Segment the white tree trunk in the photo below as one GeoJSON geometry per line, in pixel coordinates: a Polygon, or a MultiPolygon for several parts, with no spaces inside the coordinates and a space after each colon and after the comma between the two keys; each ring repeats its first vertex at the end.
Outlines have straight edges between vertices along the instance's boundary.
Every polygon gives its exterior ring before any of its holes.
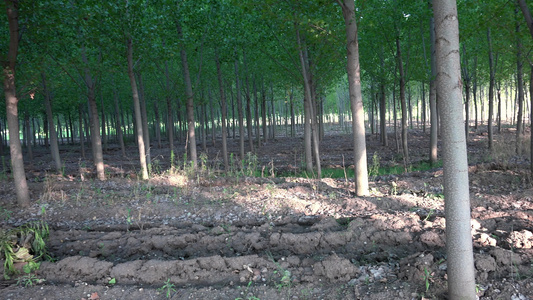
{"type": "Polygon", "coordinates": [[[465,132],[463,126],[462,88],[459,49],[459,34],[456,1],[434,1],[434,9],[436,44],[437,94],[442,126],[445,206],[446,228],[446,247],[447,255],[448,293],[449,299],[476,299],[475,286],[475,278],[472,241],[467,157],[465,132]]]}
{"type": "Polygon", "coordinates": [[[349,88],[349,92],[352,114],[352,128],[354,148],[355,184],[356,195],[363,196],[368,194],[368,182],[367,159],[364,120],[363,100],[362,99],[360,74],[359,53],[357,35],[357,26],[355,18],[355,8],[354,0],[344,0],[344,3],[340,3],[342,8],[343,14],[345,21],[347,41],[347,69],[349,88]]]}

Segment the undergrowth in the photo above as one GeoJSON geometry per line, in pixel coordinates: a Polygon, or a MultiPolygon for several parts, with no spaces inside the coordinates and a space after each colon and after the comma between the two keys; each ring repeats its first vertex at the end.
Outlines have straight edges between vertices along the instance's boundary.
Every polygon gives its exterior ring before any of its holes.
{"type": "Polygon", "coordinates": [[[49,230],[48,226],[44,221],[30,223],[20,227],[8,230],[0,230],[0,258],[5,260],[4,265],[4,278],[9,279],[11,275],[16,275],[20,272],[15,268],[15,263],[24,263],[23,270],[28,274],[34,271],[39,266],[38,262],[43,259],[51,260],[46,247],[46,242],[49,236],[49,230]]]}

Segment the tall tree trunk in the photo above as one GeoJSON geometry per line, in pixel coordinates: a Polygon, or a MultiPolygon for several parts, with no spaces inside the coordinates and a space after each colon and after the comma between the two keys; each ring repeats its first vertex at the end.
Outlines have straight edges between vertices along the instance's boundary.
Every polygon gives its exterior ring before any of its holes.
{"type": "Polygon", "coordinates": [[[102,144],[100,133],[98,111],[96,103],[95,88],[95,84],[92,77],[89,69],[89,65],[86,54],[86,48],[84,44],[82,47],[82,60],[85,66],[85,83],[88,89],[87,94],[89,111],[91,130],[91,142],[93,158],[93,161],[96,168],[97,178],[102,181],[106,179],[105,172],[103,157],[102,144]]]}
{"type": "Polygon", "coordinates": [[[4,90],[6,105],[6,110],[9,133],[9,140],[11,159],[11,164],[18,206],[25,208],[30,206],[30,196],[25,174],[22,150],[19,134],[18,99],[16,95],[15,76],[16,78],[15,69],[18,51],[19,36],[18,9],[19,1],[15,0],[5,0],[10,36],[8,53],[6,61],[2,61],[4,90]]]}
{"type": "Polygon", "coordinates": [[[345,22],[347,41],[347,69],[352,117],[352,129],[354,148],[355,191],[357,196],[363,196],[368,194],[368,182],[367,159],[364,120],[363,99],[362,101],[360,74],[359,54],[357,34],[357,27],[355,15],[355,7],[354,0],[344,0],[344,2],[339,4],[341,5],[345,22]]]}
{"type": "MultiPolygon", "coordinates": [[[[101,129],[102,135],[103,147],[104,151],[107,151],[108,147],[108,139],[106,125],[106,120],[104,104],[103,95],[101,88],[100,86],[100,92],[101,116],[102,114],[101,123],[101,129]]],[[[59,119],[58,121],[58,126],[59,124],[59,119]]]]}
{"type": "Polygon", "coordinates": [[[159,150],[160,149],[162,148],[161,137],[161,117],[160,117],[158,101],[154,99],[153,104],[153,108],[154,112],[155,122],[154,126],[156,138],[158,146],[159,150]]]}
{"type": "Polygon", "coordinates": [[[80,149],[82,158],[85,159],[85,135],[83,129],[83,106],[81,103],[79,106],[78,112],[79,125],[78,123],[79,129],[80,149]]]}
{"type": "Polygon", "coordinates": [[[132,91],[132,95],[134,108],[135,119],[136,137],[138,146],[139,154],[139,158],[141,170],[141,175],[142,179],[148,179],[149,177],[148,169],[147,165],[143,130],[140,103],[138,90],[134,72],[133,67],[133,49],[132,38],[128,36],[127,43],[127,52],[128,70],[128,74],[132,91]]]}
{"type": "MultiPolygon", "coordinates": [[[[523,75],[522,50],[522,44],[521,40],[519,36],[520,28],[520,24],[517,19],[516,24],[516,28],[517,38],[516,36],[517,50],[516,56],[517,64],[517,102],[518,110],[516,124],[517,124],[516,151],[517,155],[521,155],[523,150],[522,144],[524,132],[523,127],[524,98],[523,75]]],[[[517,12],[515,10],[515,15],[517,12]]]]}
{"type": "Polygon", "coordinates": [[[55,164],[55,169],[58,173],[61,170],[62,166],[61,158],[60,157],[56,130],[55,129],[53,117],[51,93],[50,92],[47,84],[45,72],[41,72],[41,76],[44,96],[44,100],[46,115],[48,122],[49,129],[50,135],[50,144],[51,154],[55,164]]]}
{"type": "Polygon", "coordinates": [[[211,138],[212,146],[215,147],[216,143],[216,127],[217,117],[214,108],[213,99],[211,95],[211,88],[209,85],[208,90],[208,95],[210,111],[211,127],[211,138]]]}
{"type": "Polygon", "coordinates": [[[256,79],[254,75],[253,84],[253,88],[254,108],[255,128],[256,142],[258,150],[261,146],[260,122],[259,115],[259,100],[257,90],[256,79]]]}
{"type": "Polygon", "coordinates": [[[248,143],[250,148],[250,152],[254,152],[253,135],[253,123],[251,111],[251,101],[249,81],[249,77],[246,58],[246,54],[244,50],[243,52],[244,71],[245,77],[244,75],[245,83],[244,82],[245,87],[246,109],[246,116],[248,143]]]}
{"type": "Polygon", "coordinates": [[[406,86],[405,78],[404,69],[401,50],[399,36],[397,36],[396,41],[397,52],[399,73],[400,79],[400,101],[402,117],[401,128],[401,134],[402,148],[404,160],[404,164],[406,167],[409,163],[409,156],[407,138],[407,109],[405,91],[405,84],[406,86]]]}
{"type": "MultiPolygon", "coordinates": [[[[238,111],[239,134],[239,141],[240,159],[244,159],[245,155],[244,142],[244,131],[243,116],[242,105],[241,88],[239,79],[238,64],[238,60],[237,55],[236,55],[236,59],[234,63],[235,70],[236,84],[236,90],[237,96],[236,103],[238,111]]],[[[235,49],[235,55],[237,52],[235,49]]]]}
{"type": "Polygon", "coordinates": [[[117,137],[121,151],[122,157],[126,157],[125,147],[123,134],[122,125],[120,121],[120,117],[119,112],[120,112],[119,105],[118,92],[115,88],[113,91],[114,97],[114,106],[116,118],[115,119],[115,129],[117,132],[117,137]]]}
{"type": "MultiPolygon", "coordinates": [[[[166,95],[165,95],[167,107],[167,124],[166,128],[171,160],[175,159],[174,158],[174,125],[172,105],[170,94],[171,90],[170,89],[170,77],[168,67],[168,61],[165,61],[165,87],[166,95]]],[[[171,161],[172,168],[175,161],[171,161]]]]}
{"type": "Polygon", "coordinates": [[[465,90],[465,122],[464,127],[465,125],[465,131],[466,139],[468,139],[469,133],[469,127],[470,119],[469,115],[470,111],[469,105],[470,101],[470,87],[471,77],[468,71],[468,67],[467,62],[468,62],[466,52],[466,48],[464,44],[463,45],[463,56],[462,73],[464,78],[465,90]]]}
{"type": "Polygon", "coordinates": [[[32,132],[30,122],[29,113],[26,111],[24,115],[24,138],[26,142],[26,143],[28,158],[31,166],[33,163],[33,155],[32,138],[31,140],[32,132]]]}
{"type": "Polygon", "coordinates": [[[477,79],[477,56],[478,55],[474,56],[474,65],[472,73],[472,79],[473,83],[472,86],[472,90],[474,106],[474,128],[477,132],[478,124],[478,105],[477,92],[478,88],[477,79]]]}
{"type": "Polygon", "coordinates": [[[459,31],[457,14],[456,1],[434,1],[434,9],[436,42],[436,52],[438,101],[442,124],[443,148],[444,182],[446,229],[447,270],[448,280],[448,299],[476,299],[476,291],[471,226],[467,154],[466,147],[466,134],[462,128],[463,112],[461,103],[462,99],[461,74],[459,51],[459,31]]]}
{"type": "Polygon", "coordinates": [[[491,31],[489,27],[487,30],[487,37],[489,49],[489,74],[490,78],[489,83],[489,104],[488,127],[488,146],[489,150],[493,150],[493,124],[494,96],[495,74],[495,68],[492,49],[491,31]]]}
{"type": "Polygon", "coordinates": [[[266,99],[266,95],[264,85],[264,79],[262,79],[261,82],[261,111],[262,119],[263,139],[264,143],[266,143],[268,139],[267,115],[266,99]]]}
{"type": "Polygon", "coordinates": [[[150,143],[150,139],[147,114],[146,101],[144,89],[144,83],[140,72],[137,77],[138,77],[139,88],[138,93],[139,91],[139,98],[141,113],[143,132],[143,136],[145,148],[146,161],[147,165],[148,172],[150,175],[151,171],[151,164],[150,143]]]}
{"type": "MultiPolygon", "coordinates": [[[[532,111],[533,109],[533,63],[530,63],[530,82],[529,86],[530,100],[532,111]]],[[[531,151],[530,156],[531,154],[530,161],[530,169],[533,174],[533,151],[531,151]]],[[[533,149],[533,136],[530,140],[530,149],[533,149]]],[[[532,31],[532,38],[533,36],[533,29],[532,31]]],[[[530,134],[533,135],[533,132],[530,134]]]]}
{"type": "MultiPolygon", "coordinates": [[[[182,45],[180,52],[182,67],[185,85],[185,91],[187,99],[186,102],[186,108],[188,131],[188,142],[189,147],[190,157],[193,163],[193,168],[196,169],[198,165],[197,156],[196,141],[195,130],[194,107],[194,103],[192,87],[189,70],[187,56],[185,49],[185,45],[182,45]]],[[[177,23],[177,28],[178,36],[181,40],[183,38],[182,29],[180,23],[177,23]]]]}
{"type": "Polygon", "coordinates": [[[304,149],[306,165],[306,170],[309,174],[313,174],[313,163],[312,140],[311,111],[312,105],[311,100],[311,90],[309,84],[307,73],[305,60],[301,43],[299,29],[296,23],[295,24],[297,35],[297,40],[299,47],[299,54],[303,79],[304,81],[304,145],[304,149]]]}
{"type": "Polygon", "coordinates": [[[219,60],[218,51],[215,51],[215,60],[217,71],[217,77],[219,85],[220,100],[221,112],[221,123],[222,129],[221,127],[222,139],[222,153],[225,169],[227,173],[229,170],[229,166],[227,146],[227,128],[226,124],[227,114],[227,109],[226,100],[222,75],[221,65],[219,60]]]}

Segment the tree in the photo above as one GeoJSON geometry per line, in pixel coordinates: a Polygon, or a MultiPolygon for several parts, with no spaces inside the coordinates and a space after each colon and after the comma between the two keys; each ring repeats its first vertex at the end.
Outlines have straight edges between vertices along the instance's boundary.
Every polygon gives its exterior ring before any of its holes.
{"type": "Polygon", "coordinates": [[[471,226],[467,155],[465,130],[461,127],[463,122],[461,73],[459,51],[459,34],[456,1],[434,1],[435,30],[436,40],[437,94],[442,126],[445,206],[446,226],[446,238],[448,289],[449,299],[476,299],[475,288],[475,278],[471,231],[471,226]]]}
{"type": "Polygon", "coordinates": [[[356,195],[363,196],[368,194],[368,181],[367,162],[364,118],[363,103],[361,91],[360,66],[359,61],[359,48],[357,36],[357,24],[355,16],[355,5],[354,0],[344,0],[344,2],[338,1],[340,7],[341,5],[346,27],[347,47],[347,69],[349,88],[349,92],[352,114],[352,130],[354,147],[355,187],[356,195]]]}
{"type": "Polygon", "coordinates": [[[134,110],[135,116],[137,140],[139,152],[139,156],[141,168],[141,173],[142,179],[148,179],[149,177],[146,159],[146,155],[143,130],[141,112],[138,89],[133,68],[133,46],[132,37],[128,36],[126,41],[127,45],[128,74],[130,81],[134,106],[134,110]]]}
{"type": "Polygon", "coordinates": [[[10,145],[11,163],[18,205],[22,207],[28,207],[30,204],[30,197],[24,169],[24,164],[20,139],[19,134],[18,100],[16,93],[16,87],[15,83],[16,75],[15,69],[17,60],[19,41],[19,26],[18,21],[19,1],[15,0],[5,0],[9,29],[9,48],[6,58],[2,57],[3,86],[5,95],[7,119],[9,130],[9,139],[10,145]]]}

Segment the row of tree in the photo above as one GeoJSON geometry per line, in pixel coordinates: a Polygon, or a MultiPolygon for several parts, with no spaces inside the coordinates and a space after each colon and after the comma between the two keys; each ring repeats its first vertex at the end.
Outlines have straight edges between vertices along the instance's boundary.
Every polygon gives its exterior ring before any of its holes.
{"type": "Polygon", "coordinates": [[[150,138],[148,123],[155,123],[155,136],[161,135],[158,105],[166,106],[166,131],[171,158],[174,145],[174,110],[183,106],[188,151],[193,167],[197,166],[196,116],[206,117],[207,111],[197,110],[203,100],[220,109],[219,118],[210,110],[211,119],[220,124],[224,164],[228,168],[227,137],[228,93],[237,111],[240,158],[245,156],[245,136],[248,136],[248,151],[254,151],[254,128],[256,138],[267,137],[267,97],[282,93],[303,100],[304,154],[307,170],[321,176],[320,151],[320,113],[325,95],[345,77],[348,83],[354,145],[355,189],[357,195],[368,194],[367,164],[362,89],[379,103],[380,132],[383,144],[387,144],[386,126],[388,98],[392,93],[393,113],[396,125],[396,100],[400,108],[401,122],[401,145],[404,161],[409,162],[407,122],[409,110],[407,95],[408,81],[429,85],[431,137],[430,160],[437,160],[436,146],[438,114],[442,123],[449,285],[451,299],[475,299],[475,288],[470,224],[466,138],[471,103],[478,105],[477,88],[489,82],[488,117],[489,147],[492,147],[494,102],[503,83],[515,82],[517,99],[517,145],[522,144],[525,83],[523,65],[528,62],[532,65],[530,79],[533,80],[533,65],[529,60],[533,36],[531,16],[524,0],[511,1],[459,2],[460,26],[455,1],[436,1],[433,6],[424,1],[366,1],[356,8],[354,0],[322,1],[278,1],[274,0],[224,1],[155,1],[143,0],[114,3],[88,0],[81,3],[61,0],[37,1],[4,0],[7,15],[4,31],[9,38],[1,43],[8,51],[1,56],[12,167],[19,205],[28,206],[30,202],[25,176],[19,132],[18,100],[31,101],[30,106],[44,107],[51,151],[57,169],[61,169],[53,104],[62,100],[74,107],[87,107],[88,126],[81,126],[83,109],[79,109],[79,137],[83,136],[82,129],[89,127],[92,155],[98,178],[105,181],[102,135],[107,135],[109,107],[113,109],[116,134],[122,144],[124,124],[119,97],[127,83],[133,109],[133,120],[142,178],[149,178],[150,138]],[[70,84],[78,88],[62,98],[56,96],[70,84]],[[146,98],[152,98],[155,122],[149,116],[146,98]],[[529,28],[532,38],[525,38],[524,22],[529,28]],[[466,131],[462,125],[463,112],[466,112],[466,131]],[[113,97],[104,97],[104,90],[112,91],[113,97]],[[459,48],[459,29],[461,25],[462,43],[459,48]],[[362,73],[366,79],[362,86],[362,73]]]}
{"type": "MultiPolygon", "coordinates": [[[[102,146],[113,133],[124,153],[124,131],[133,133],[139,149],[139,161],[144,179],[148,177],[151,137],[160,145],[162,137],[168,141],[170,158],[174,150],[175,134],[183,135],[193,166],[197,164],[197,130],[205,142],[209,130],[214,144],[217,135],[222,137],[224,165],[228,168],[227,138],[231,122],[238,131],[241,158],[274,134],[276,121],[283,108],[286,122],[290,119],[292,133],[300,110],[304,131],[304,156],[307,170],[321,176],[320,145],[328,96],[342,81],[346,87],[362,81],[346,76],[342,61],[353,53],[342,50],[351,43],[345,39],[346,29],[342,21],[344,4],[325,1],[212,1],[127,1],[123,3],[102,3],[98,1],[75,2],[60,0],[32,2],[5,0],[6,12],[16,14],[4,21],[12,42],[2,41],[8,50],[4,65],[14,64],[18,53],[17,88],[12,95],[22,100],[24,133],[29,146],[36,131],[44,132],[58,170],[62,165],[58,149],[58,133],[70,132],[71,141],[77,136],[83,147],[84,136],[90,136],[91,151],[99,180],[105,179],[102,146]],[[285,101],[276,108],[274,99],[285,101]]],[[[390,1],[372,0],[353,8],[354,18],[362,28],[356,40],[361,46],[363,84],[358,92],[364,95],[371,125],[378,119],[382,143],[388,145],[386,120],[401,120],[401,149],[405,162],[409,163],[408,126],[415,105],[423,124],[438,122],[434,78],[434,34],[430,3],[423,1],[390,1]],[[412,94],[420,98],[416,105],[411,104],[412,94]]],[[[524,111],[524,63],[528,63],[532,43],[522,28],[525,20],[519,14],[518,2],[488,1],[482,4],[459,0],[460,24],[462,31],[462,74],[465,90],[466,134],[473,103],[476,127],[478,122],[479,91],[488,84],[488,111],[489,148],[492,144],[495,94],[498,100],[497,119],[501,121],[501,86],[513,84],[516,88],[517,125],[522,126],[524,111]]],[[[437,161],[436,125],[433,129],[430,160],[437,161]]],[[[353,122],[362,122],[365,114],[360,110],[350,112],[353,122]]],[[[364,123],[352,125],[355,139],[364,129],[364,123]]],[[[345,100],[341,100],[335,111],[344,118],[345,100]]],[[[350,90],[351,103],[363,103],[363,99],[350,90]]],[[[9,111],[14,108],[7,104],[7,122],[10,129],[14,127],[9,111]]],[[[8,101],[12,85],[5,84],[4,92],[8,101]]],[[[10,135],[9,141],[11,152],[17,143],[10,135]]],[[[519,140],[523,131],[521,127],[517,131],[519,140]]],[[[21,157],[21,151],[11,157],[21,157]]]]}

